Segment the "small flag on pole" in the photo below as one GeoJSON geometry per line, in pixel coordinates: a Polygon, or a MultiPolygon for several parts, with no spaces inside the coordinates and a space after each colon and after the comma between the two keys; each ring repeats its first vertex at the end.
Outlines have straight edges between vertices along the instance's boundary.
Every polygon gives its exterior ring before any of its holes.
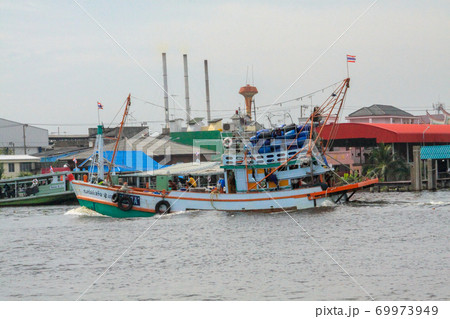
{"type": "Polygon", "coordinates": [[[348,55],[347,56],[347,62],[350,63],[355,63],[356,61],[356,56],[348,55]]]}
{"type": "Polygon", "coordinates": [[[51,165],[50,168],[50,173],[54,173],[53,167],[51,165]]]}
{"type": "Polygon", "coordinates": [[[99,102],[97,102],[98,109],[103,109],[103,105],[99,102]]]}

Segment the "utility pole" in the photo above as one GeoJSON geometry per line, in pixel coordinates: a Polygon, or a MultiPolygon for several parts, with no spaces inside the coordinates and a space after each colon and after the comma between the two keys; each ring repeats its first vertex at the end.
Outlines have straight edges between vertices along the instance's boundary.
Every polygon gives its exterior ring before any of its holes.
{"type": "Polygon", "coordinates": [[[23,124],[23,133],[24,149],[24,154],[27,155],[26,140],[26,127],[29,125],[27,124],[23,124]]]}

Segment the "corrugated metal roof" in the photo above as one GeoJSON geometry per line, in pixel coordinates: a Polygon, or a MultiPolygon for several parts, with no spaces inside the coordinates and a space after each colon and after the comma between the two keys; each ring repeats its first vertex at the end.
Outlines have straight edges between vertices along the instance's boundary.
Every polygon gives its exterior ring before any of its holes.
{"type": "Polygon", "coordinates": [[[435,146],[425,146],[421,147],[420,155],[421,159],[450,159],[450,145],[437,145],[435,146]]]}
{"type": "Polygon", "coordinates": [[[146,176],[150,175],[154,176],[171,175],[186,175],[190,174],[198,176],[202,175],[208,175],[223,174],[224,170],[220,167],[221,163],[219,162],[203,162],[199,163],[184,163],[176,164],[160,169],[152,171],[145,172],[138,175],[142,176],[146,176]]]}
{"type": "MultiPolygon", "coordinates": [[[[336,125],[336,129],[332,138],[336,140],[345,139],[376,139],[376,143],[450,143],[450,125],[406,124],[385,124],[363,123],[340,123],[336,125]]],[[[331,124],[324,127],[321,135],[324,139],[328,140],[332,126],[331,124]]]]}
{"type": "Polygon", "coordinates": [[[28,155],[0,155],[0,161],[8,161],[12,162],[15,161],[35,161],[39,162],[41,158],[37,157],[28,155]]]}

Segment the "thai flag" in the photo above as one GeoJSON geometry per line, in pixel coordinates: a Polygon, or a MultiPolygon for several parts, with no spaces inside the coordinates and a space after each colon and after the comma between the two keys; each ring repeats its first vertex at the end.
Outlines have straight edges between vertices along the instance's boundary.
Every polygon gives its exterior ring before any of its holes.
{"type": "Polygon", "coordinates": [[[77,162],[77,160],[74,156],[73,161],[75,164],[76,166],[77,162]]]}
{"type": "Polygon", "coordinates": [[[356,61],[356,56],[348,55],[347,56],[347,62],[350,63],[355,63],[356,61]]]}
{"type": "Polygon", "coordinates": [[[99,102],[97,102],[98,109],[103,109],[103,105],[99,102]]]}
{"type": "Polygon", "coordinates": [[[50,168],[50,173],[54,173],[53,167],[51,165],[50,168]]]}

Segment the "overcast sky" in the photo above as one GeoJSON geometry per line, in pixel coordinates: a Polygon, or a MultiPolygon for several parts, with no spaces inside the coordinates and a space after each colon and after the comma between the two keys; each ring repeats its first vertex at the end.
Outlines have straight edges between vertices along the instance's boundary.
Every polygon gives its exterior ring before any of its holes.
{"type": "MultiPolygon", "coordinates": [[[[162,106],[164,93],[154,80],[163,86],[161,52],[167,52],[169,91],[176,101],[170,101],[171,117],[185,117],[183,54],[188,54],[191,104],[194,116],[205,116],[206,103],[203,61],[208,60],[213,118],[231,116],[235,109],[244,105],[243,97],[238,94],[239,88],[247,83],[254,84],[259,90],[256,100],[256,106],[297,98],[346,78],[346,54],[356,55],[357,62],[350,65],[351,88],[348,93],[345,114],[373,104],[393,105],[416,115],[423,113],[438,101],[449,104],[450,72],[450,2],[446,0],[379,0],[330,48],[333,42],[375,1],[371,0],[223,1],[90,1],[82,0],[40,1],[0,0],[0,117],[45,128],[51,133],[57,131],[71,133],[87,133],[87,127],[97,123],[97,100],[102,103],[101,119],[107,125],[113,120],[128,94],[162,106]],[[300,77],[326,49],[330,49],[304,74],[300,77]],[[279,97],[297,78],[298,80],[284,95],[279,97]]],[[[161,130],[161,124],[149,121],[164,121],[162,108],[133,99],[131,119],[149,122],[154,130],[161,130]]],[[[299,104],[320,104],[329,91],[269,109],[273,121],[282,121],[283,111],[289,111],[294,118],[299,117],[299,104]]],[[[265,122],[267,117],[262,108],[258,113],[265,122]]]]}

